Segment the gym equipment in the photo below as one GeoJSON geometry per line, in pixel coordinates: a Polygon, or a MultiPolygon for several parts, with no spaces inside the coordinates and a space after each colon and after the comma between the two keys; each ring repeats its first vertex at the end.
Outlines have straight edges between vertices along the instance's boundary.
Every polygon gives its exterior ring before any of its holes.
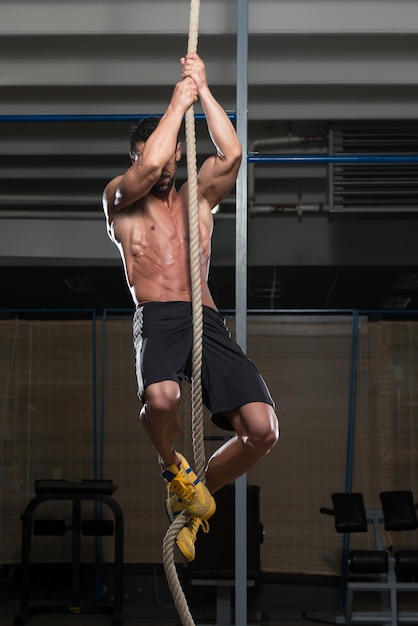
{"type": "Polygon", "coordinates": [[[388,491],[380,493],[382,510],[365,510],[362,493],[335,493],[331,494],[333,509],[321,508],[320,513],[334,516],[335,531],[349,537],[350,533],[368,532],[368,526],[373,525],[375,550],[349,550],[347,563],[343,563],[342,579],[345,589],[344,613],[335,613],[328,611],[305,611],[304,618],[338,624],[362,623],[367,624],[386,624],[392,626],[405,623],[418,623],[418,612],[399,612],[398,607],[398,592],[418,591],[418,550],[404,550],[394,551],[383,548],[382,525],[386,531],[393,532],[417,529],[418,524],[412,491],[388,491]],[[353,598],[355,592],[380,592],[380,610],[353,611],[353,598]]]}
{"type": "Polygon", "coordinates": [[[22,515],[22,569],[20,613],[14,619],[15,626],[23,624],[34,615],[41,613],[98,614],[108,614],[112,616],[112,626],[120,626],[122,622],[123,596],[123,547],[124,523],[122,510],[112,495],[116,488],[111,480],[83,480],[79,482],[71,482],[64,480],[36,480],[35,485],[35,497],[30,500],[22,515]],[[31,596],[30,559],[32,534],[44,536],[57,535],[64,535],[68,527],[72,533],[72,590],[70,603],[65,606],[48,606],[31,604],[31,596]],[[82,607],[80,601],[80,559],[81,535],[101,536],[114,534],[114,601],[113,606],[82,607]],[[72,501],[72,525],[67,527],[65,520],[33,520],[33,515],[40,504],[50,501],[72,501]],[[114,520],[95,519],[81,520],[81,506],[83,501],[93,501],[104,504],[112,511],[114,520]]]}

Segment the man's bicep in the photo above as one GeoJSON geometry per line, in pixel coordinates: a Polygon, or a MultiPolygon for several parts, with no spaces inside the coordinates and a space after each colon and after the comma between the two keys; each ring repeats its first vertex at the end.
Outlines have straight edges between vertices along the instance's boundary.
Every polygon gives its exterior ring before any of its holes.
{"type": "Polygon", "coordinates": [[[219,203],[230,191],[233,187],[236,180],[238,169],[234,166],[218,157],[210,157],[202,166],[199,175],[199,182],[200,192],[206,199],[212,207],[219,203]]]}
{"type": "Polygon", "coordinates": [[[107,226],[109,233],[112,225],[115,212],[115,196],[117,185],[118,179],[114,179],[106,186],[103,192],[102,197],[102,203],[103,209],[106,219],[107,226]]]}
{"type": "Polygon", "coordinates": [[[114,179],[108,184],[104,191],[103,197],[104,197],[103,203],[107,205],[107,211],[105,210],[110,217],[130,206],[145,194],[138,180],[133,177],[129,170],[125,174],[114,179]]]}
{"type": "Polygon", "coordinates": [[[114,212],[118,212],[133,205],[140,200],[146,197],[155,183],[159,176],[159,173],[151,169],[147,169],[141,168],[141,173],[134,165],[122,176],[119,179],[113,191],[113,208],[114,212]]]}

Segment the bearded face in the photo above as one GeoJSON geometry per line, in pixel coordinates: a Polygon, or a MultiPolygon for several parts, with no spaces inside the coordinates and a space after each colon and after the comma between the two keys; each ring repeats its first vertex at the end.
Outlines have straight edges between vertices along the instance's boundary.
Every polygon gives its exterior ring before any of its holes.
{"type": "Polygon", "coordinates": [[[151,192],[155,195],[165,195],[169,193],[172,188],[174,184],[175,180],[174,176],[173,176],[168,173],[163,172],[163,174],[157,183],[152,187],[151,192]]]}

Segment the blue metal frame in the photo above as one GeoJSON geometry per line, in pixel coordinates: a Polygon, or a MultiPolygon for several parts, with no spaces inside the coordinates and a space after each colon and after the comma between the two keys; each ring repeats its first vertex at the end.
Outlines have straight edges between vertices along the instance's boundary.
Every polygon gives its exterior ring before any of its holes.
{"type": "Polygon", "coordinates": [[[248,153],[247,159],[248,163],[257,163],[261,164],[270,163],[283,163],[324,164],[393,164],[418,163],[418,155],[380,154],[365,154],[361,155],[351,154],[340,155],[318,154],[295,155],[291,154],[270,154],[248,153]]]}
{"type": "MultiPolygon", "coordinates": [[[[418,310],[396,309],[389,310],[373,309],[362,310],[352,309],[248,309],[243,313],[247,316],[256,315],[304,315],[315,314],[328,316],[333,315],[350,315],[352,319],[351,358],[348,403],[345,479],[345,491],[352,491],[355,445],[356,407],[357,381],[357,369],[359,334],[359,316],[379,315],[418,316],[418,310]]],[[[92,373],[93,413],[92,417],[93,429],[93,467],[95,479],[103,479],[104,465],[105,406],[104,389],[106,350],[106,321],[110,313],[116,316],[132,316],[135,308],[123,309],[105,309],[102,314],[103,326],[102,340],[101,387],[100,416],[99,415],[97,399],[97,379],[98,375],[97,364],[97,314],[95,309],[58,309],[36,308],[32,309],[16,308],[0,309],[0,314],[15,315],[23,314],[27,316],[43,314],[54,315],[66,314],[71,315],[80,314],[92,316],[92,373]]],[[[237,585],[236,596],[238,613],[236,614],[237,626],[245,625],[246,615],[246,566],[242,564],[240,559],[238,570],[243,575],[239,579],[239,587],[244,583],[244,593],[237,585]]],[[[347,567],[347,558],[349,550],[349,536],[344,534],[342,550],[342,572],[340,604],[343,609],[345,597],[344,592],[344,583],[348,574],[347,567]]],[[[96,585],[97,603],[101,603],[101,570],[98,566],[96,585]]],[[[233,309],[225,309],[220,311],[222,315],[232,315],[239,313],[233,309]]],[[[245,500],[237,504],[236,511],[240,511],[240,515],[245,519],[245,509],[241,512],[242,503],[247,504],[245,500]]],[[[101,551],[100,538],[97,538],[97,557],[100,558],[101,551]]],[[[240,542],[247,536],[240,530],[240,542]]]]}
{"type": "MultiPolygon", "coordinates": [[[[15,115],[11,114],[0,115],[0,122],[14,123],[21,122],[25,123],[40,122],[46,123],[65,122],[116,122],[135,121],[149,117],[150,113],[139,113],[135,114],[27,114],[15,115]]],[[[206,115],[199,113],[194,115],[196,120],[206,120],[206,115]]],[[[236,118],[235,112],[228,112],[228,116],[231,120],[236,118]]],[[[162,116],[162,113],[156,113],[155,116],[162,116]]]]}

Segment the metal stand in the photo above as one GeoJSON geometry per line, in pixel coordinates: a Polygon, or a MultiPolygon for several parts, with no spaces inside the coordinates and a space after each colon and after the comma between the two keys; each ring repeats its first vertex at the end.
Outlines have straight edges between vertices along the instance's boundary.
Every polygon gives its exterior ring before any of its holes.
{"type": "MultiPolygon", "coordinates": [[[[67,613],[72,614],[91,613],[95,614],[104,613],[112,616],[112,625],[119,626],[122,622],[123,596],[123,516],[121,508],[112,496],[116,488],[111,481],[101,480],[87,480],[79,482],[68,482],[64,480],[41,480],[35,482],[35,491],[36,495],[27,505],[22,515],[22,585],[20,613],[14,618],[14,624],[19,625],[23,624],[36,614],[43,613],[67,613]],[[33,515],[38,506],[47,500],[72,500],[72,584],[71,601],[69,605],[64,607],[31,605],[30,592],[30,561],[33,515]],[[86,523],[81,521],[81,501],[94,501],[103,503],[111,509],[114,519],[114,605],[108,606],[80,607],[80,558],[81,536],[84,526],[87,530],[85,534],[96,535],[113,534],[113,523],[109,534],[109,520],[93,520],[86,523]]],[[[43,522],[51,528],[62,525],[63,532],[47,532],[38,534],[65,534],[65,522],[55,521],[43,522]]]]}
{"type": "MultiPolygon", "coordinates": [[[[216,586],[216,624],[206,624],[204,625],[200,624],[200,626],[229,626],[232,624],[231,597],[231,590],[235,588],[235,580],[206,579],[191,579],[191,585],[212,586],[216,586]]],[[[255,580],[247,580],[247,587],[255,586],[255,580]]]]}

